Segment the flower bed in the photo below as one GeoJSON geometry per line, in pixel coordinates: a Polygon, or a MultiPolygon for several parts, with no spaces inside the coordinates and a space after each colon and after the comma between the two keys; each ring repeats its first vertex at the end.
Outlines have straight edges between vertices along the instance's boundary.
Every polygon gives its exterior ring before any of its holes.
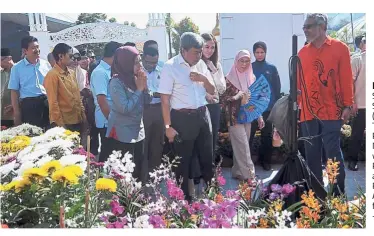
{"type": "MultiPolygon", "coordinates": [[[[349,202],[345,197],[333,197],[330,190],[327,199],[316,199],[313,192],[304,193],[301,201],[285,209],[284,200],[296,192],[293,184],[265,186],[258,180],[243,182],[234,190],[222,191],[226,181],[221,174],[221,168],[217,167],[211,183],[199,197],[190,202],[184,201],[184,195],[171,169],[178,163],[179,157],[171,161],[166,157],[163,164],[151,174],[149,182],[145,187],[133,177],[134,165],[131,155],[114,152],[105,163],[98,163],[80,147],[78,134],[61,128],[54,128],[42,134],[35,127],[31,127],[32,132],[15,132],[15,128],[20,131],[30,130],[30,126],[25,125],[6,130],[7,134],[2,147],[0,170],[1,178],[0,192],[1,202],[1,227],[18,228],[91,228],[95,227],[118,228],[263,228],[340,228],[365,228],[366,213],[365,195],[360,191],[355,202],[349,202]]],[[[327,172],[330,181],[329,190],[334,186],[338,172],[337,164],[330,159],[327,172]]]]}

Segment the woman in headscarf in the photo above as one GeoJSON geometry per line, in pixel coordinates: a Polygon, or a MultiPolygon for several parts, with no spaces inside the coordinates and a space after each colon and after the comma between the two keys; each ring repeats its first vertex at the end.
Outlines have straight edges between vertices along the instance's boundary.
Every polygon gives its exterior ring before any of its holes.
{"type": "MultiPolygon", "coordinates": [[[[254,75],[258,78],[262,75],[266,78],[271,88],[271,97],[270,102],[266,111],[262,114],[264,119],[267,120],[274,105],[277,100],[281,98],[281,84],[279,74],[276,66],[270,63],[266,59],[267,50],[267,46],[264,42],[260,41],[253,44],[253,52],[256,60],[252,64],[254,75]]],[[[271,160],[273,149],[272,143],[273,137],[273,124],[269,121],[265,121],[265,127],[261,131],[261,144],[259,150],[259,161],[265,171],[271,170],[271,160]]],[[[257,130],[257,122],[253,122],[251,136],[251,140],[250,145],[252,144],[254,136],[257,130]]]]}
{"type": "Polygon", "coordinates": [[[109,83],[109,91],[113,104],[109,115],[107,133],[108,141],[107,143],[109,150],[122,151],[123,155],[128,152],[133,156],[132,160],[135,164],[134,176],[144,184],[146,182],[148,173],[148,163],[144,156],[144,142],[145,135],[143,123],[143,109],[145,104],[149,104],[152,99],[148,92],[147,85],[147,78],[145,73],[142,68],[140,55],[135,47],[125,46],[117,49],[114,55],[114,60],[111,69],[112,78],[109,83]]]}
{"type": "MultiPolygon", "coordinates": [[[[226,92],[222,95],[221,99],[225,113],[227,125],[229,130],[230,138],[234,154],[232,172],[232,176],[240,180],[247,180],[255,177],[255,169],[251,157],[249,142],[251,131],[251,123],[238,124],[237,121],[240,106],[248,103],[250,98],[249,89],[250,85],[256,80],[252,70],[250,54],[248,50],[240,50],[236,56],[234,64],[226,77],[226,92]]],[[[259,127],[262,128],[264,124],[263,117],[258,118],[259,127]]]]}

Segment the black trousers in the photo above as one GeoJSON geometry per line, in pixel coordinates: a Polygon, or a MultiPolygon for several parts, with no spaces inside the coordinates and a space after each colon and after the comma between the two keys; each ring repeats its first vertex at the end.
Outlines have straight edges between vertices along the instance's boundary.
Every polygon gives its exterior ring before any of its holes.
{"type": "Polygon", "coordinates": [[[153,172],[155,168],[159,167],[162,161],[162,156],[164,145],[164,138],[165,132],[163,118],[162,116],[161,103],[156,104],[152,104],[145,106],[143,115],[143,119],[145,131],[145,139],[144,150],[145,156],[148,160],[148,171],[153,172]]]}
{"type": "Polygon", "coordinates": [[[49,127],[49,113],[47,97],[43,95],[43,96],[29,98],[25,98],[21,100],[20,106],[21,112],[21,119],[22,123],[29,123],[29,124],[37,126],[41,128],[46,129],[49,127]]]}
{"type": "Polygon", "coordinates": [[[198,109],[190,111],[185,111],[171,110],[171,122],[173,127],[178,133],[183,142],[178,143],[174,142],[173,145],[175,154],[181,158],[179,163],[175,170],[177,181],[182,177],[183,180],[181,186],[187,200],[191,200],[191,195],[188,188],[188,181],[190,174],[192,159],[195,150],[198,158],[199,168],[206,183],[210,182],[213,176],[213,149],[211,121],[208,109],[205,106],[198,109]]]}
{"type": "MultiPolygon", "coordinates": [[[[219,160],[218,160],[216,154],[215,156],[216,150],[216,146],[218,138],[218,133],[220,126],[221,108],[220,104],[208,104],[207,106],[211,120],[212,132],[212,137],[213,147],[212,145],[213,153],[213,159],[217,164],[219,160]]],[[[199,163],[199,159],[198,154],[196,149],[195,147],[191,166],[190,174],[190,178],[199,181],[202,176],[202,175],[199,163]]],[[[197,145],[194,146],[197,147],[197,145]]]]}
{"type": "Polygon", "coordinates": [[[352,132],[351,137],[349,141],[348,152],[348,160],[350,161],[357,162],[358,160],[358,154],[360,150],[364,136],[364,131],[366,127],[366,109],[359,109],[358,112],[357,116],[353,119],[352,128],[352,132]]]}
{"type": "Polygon", "coordinates": [[[148,170],[148,164],[147,160],[144,156],[144,142],[143,140],[136,143],[123,143],[119,141],[112,138],[108,138],[107,141],[108,149],[112,151],[122,151],[122,156],[123,156],[128,152],[133,156],[132,161],[134,162],[135,166],[133,174],[134,178],[137,178],[137,180],[143,182],[141,183],[145,184],[147,180],[148,170]]]}
{"type": "MultiPolygon", "coordinates": [[[[267,121],[268,118],[270,114],[270,111],[267,111],[263,113],[263,118],[265,122],[265,126],[261,131],[261,145],[259,149],[259,162],[262,164],[271,164],[272,153],[273,151],[272,140],[273,126],[271,122],[267,121]]],[[[256,120],[252,122],[251,130],[250,143],[250,147],[252,147],[253,141],[255,134],[258,129],[258,124],[257,120],[256,120]]]]}
{"type": "Polygon", "coordinates": [[[98,154],[99,142],[99,128],[98,128],[95,126],[91,126],[90,129],[90,152],[94,155],[96,156],[98,154]]]}
{"type": "Polygon", "coordinates": [[[101,150],[99,156],[99,162],[105,162],[109,157],[112,153],[112,152],[109,142],[108,144],[108,139],[106,136],[107,128],[103,127],[105,128],[98,128],[100,136],[101,146],[101,150]]]}
{"type": "Polygon", "coordinates": [[[213,156],[215,156],[217,140],[218,140],[218,133],[220,126],[221,108],[220,104],[208,104],[207,107],[208,108],[211,120],[212,131],[213,149],[213,156]]]}
{"type": "Polygon", "coordinates": [[[65,127],[69,130],[75,132],[81,132],[82,125],[80,123],[78,124],[66,124],[65,127]]]}
{"type": "Polygon", "coordinates": [[[14,121],[12,120],[1,120],[1,126],[6,126],[4,127],[10,128],[14,126],[14,121]]]}

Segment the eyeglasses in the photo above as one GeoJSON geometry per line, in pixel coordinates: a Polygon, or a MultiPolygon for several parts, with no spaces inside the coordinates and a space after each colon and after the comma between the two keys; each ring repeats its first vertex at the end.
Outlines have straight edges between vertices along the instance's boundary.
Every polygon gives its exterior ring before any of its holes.
{"type": "Polygon", "coordinates": [[[69,57],[70,55],[70,59],[74,60],[75,62],[75,60],[80,61],[81,60],[81,56],[78,54],[70,54],[69,57]]]}
{"type": "Polygon", "coordinates": [[[303,29],[302,27],[303,30],[308,29],[308,30],[312,28],[313,27],[317,26],[317,24],[315,23],[313,24],[307,24],[303,25],[303,29]]]}

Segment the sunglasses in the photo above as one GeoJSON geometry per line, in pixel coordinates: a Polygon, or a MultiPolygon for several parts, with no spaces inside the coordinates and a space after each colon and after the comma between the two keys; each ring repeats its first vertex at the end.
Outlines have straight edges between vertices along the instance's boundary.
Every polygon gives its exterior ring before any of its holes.
{"type": "Polygon", "coordinates": [[[81,60],[81,56],[78,54],[70,54],[69,57],[70,55],[70,59],[74,60],[75,62],[75,60],[80,61],[81,60]]]}
{"type": "Polygon", "coordinates": [[[308,30],[312,28],[313,27],[317,26],[317,24],[313,23],[315,24],[307,24],[303,25],[303,30],[308,29],[308,30]]]}

